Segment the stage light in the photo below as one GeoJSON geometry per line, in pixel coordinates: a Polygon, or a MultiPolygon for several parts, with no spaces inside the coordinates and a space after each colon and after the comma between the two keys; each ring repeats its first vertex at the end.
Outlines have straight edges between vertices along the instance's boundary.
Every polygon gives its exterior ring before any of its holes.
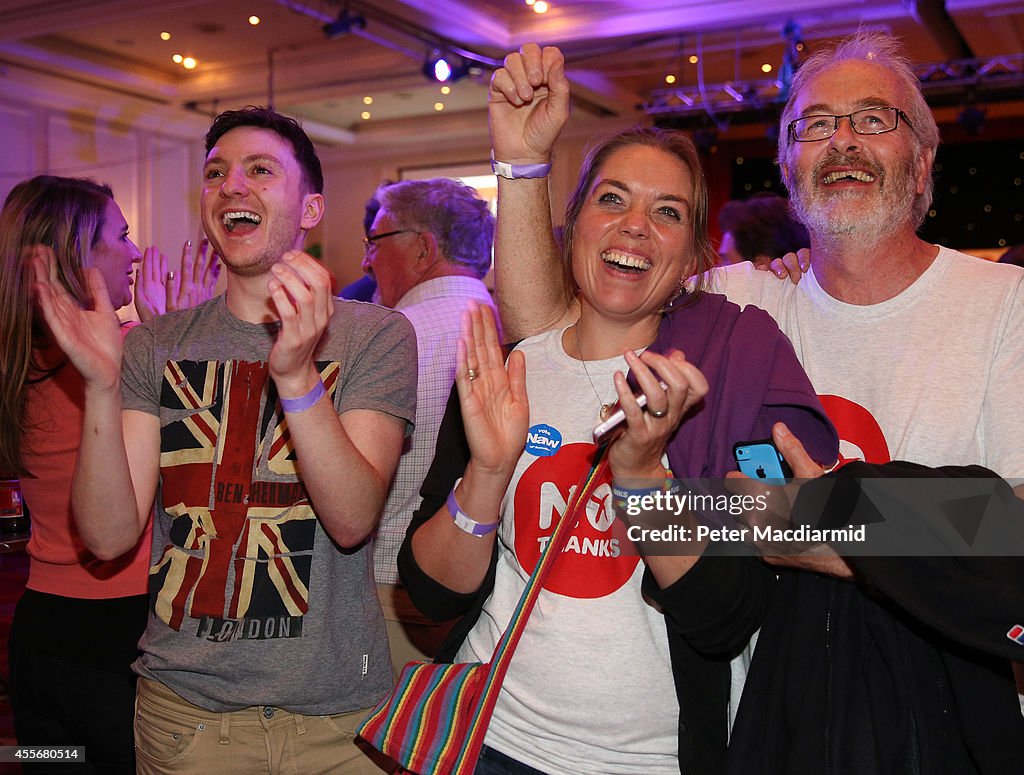
{"type": "Polygon", "coordinates": [[[339,38],[359,29],[365,29],[366,25],[365,17],[359,14],[350,12],[346,7],[341,10],[336,20],[323,26],[323,31],[326,37],[331,40],[339,38]]]}
{"type": "Polygon", "coordinates": [[[433,49],[425,59],[422,71],[428,79],[443,83],[452,83],[466,77],[469,73],[469,66],[460,58],[444,52],[440,49],[433,49]]]}

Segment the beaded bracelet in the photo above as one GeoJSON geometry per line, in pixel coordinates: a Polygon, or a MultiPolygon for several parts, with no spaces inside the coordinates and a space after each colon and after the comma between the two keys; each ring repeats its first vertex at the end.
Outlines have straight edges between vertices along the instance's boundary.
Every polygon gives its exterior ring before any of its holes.
{"type": "Polygon", "coordinates": [[[301,397],[295,398],[279,398],[282,409],[286,412],[295,413],[306,411],[317,403],[326,393],[322,380],[318,380],[314,386],[308,393],[301,397]]]}

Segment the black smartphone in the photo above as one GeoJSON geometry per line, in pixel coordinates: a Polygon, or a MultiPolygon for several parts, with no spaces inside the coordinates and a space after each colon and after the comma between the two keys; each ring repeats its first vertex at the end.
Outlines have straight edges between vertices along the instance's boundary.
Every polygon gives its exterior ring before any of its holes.
{"type": "Polygon", "coordinates": [[[740,471],[750,478],[774,485],[781,485],[792,479],[793,474],[789,466],[770,439],[737,442],[733,448],[733,454],[740,471]]]}

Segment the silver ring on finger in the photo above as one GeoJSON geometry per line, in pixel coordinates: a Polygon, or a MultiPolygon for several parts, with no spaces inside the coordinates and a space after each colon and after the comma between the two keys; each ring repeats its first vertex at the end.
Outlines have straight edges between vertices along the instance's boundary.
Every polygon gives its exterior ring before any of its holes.
{"type": "Polygon", "coordinates": [[[650,409],[648,410],[650,415],[655,418],[662,418],[666,416],[668,412],[667,407],[666,409],[658,410],[650,409]]]}

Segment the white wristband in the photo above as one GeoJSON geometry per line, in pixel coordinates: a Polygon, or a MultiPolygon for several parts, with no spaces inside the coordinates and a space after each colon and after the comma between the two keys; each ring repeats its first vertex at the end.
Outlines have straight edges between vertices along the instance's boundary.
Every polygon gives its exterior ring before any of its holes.
{"type": "Polygon", "coordinates": [[[481,537],[489,534],[497,529],[499,522],[487,524],[480,523],[468,516],[459,506],[455,497],[455,490],[462,480],[461,476],[455,483],[447,499],[446,504],[456,526],[461,530],[473,536],[481,537]]]}
{"type": "Polygon", "coordinates": [[[491,157],[492,170],[497,176],[509,179],[534,179],[547,177],[551,169],[551,163],[518,165],[496,160],[492,150],[491,157]]]}

